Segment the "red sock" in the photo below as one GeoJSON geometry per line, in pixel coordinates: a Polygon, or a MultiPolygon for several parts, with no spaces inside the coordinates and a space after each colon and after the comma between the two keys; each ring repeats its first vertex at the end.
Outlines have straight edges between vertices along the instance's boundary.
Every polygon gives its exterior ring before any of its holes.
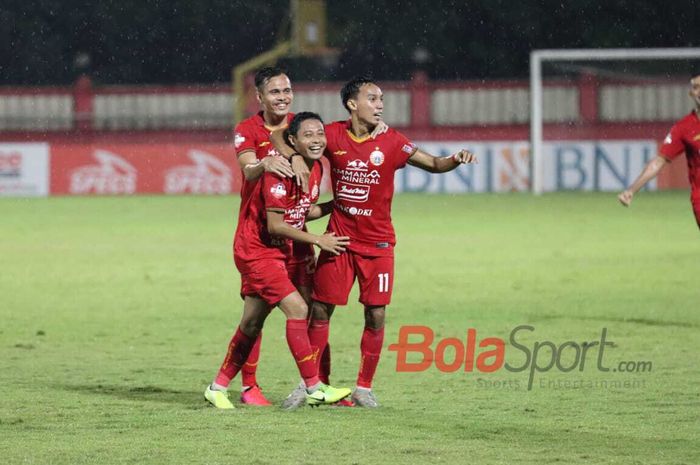
{"type": "Polygon", "coordinates": [[[313,351],[316,356],[316,366],[318,371],[319,377],[324,384],[329,384],[328,380],[330,364],[330,360],[328,357],[328,370],[324,371],[324,357],[326,354],[329,332],[329,320],[311,320],[308,329],[308,335],[310,344],[313,351]]]}
{"type": "Polygon", "coordinates": [[[298,367],[300,373],[307,387],[313,386],[319,382],[318,371],[316,364],[317,354],[312,350],[307,332],[308,321],[305,319],[287,319],[286,324],[286,336],[288,345],[298,367]]]}
{"type": "Polygon", "coordinates": [[[238,327],[228,346],[228,351],[214,382],[221,386],[228,387],[232,378],[237,374],[248,357],[255,341],[256,340],[244,334],[238,327]]]}
{"type": "Polygon", "coordinates": [[[372,382],[379,360],[383,343],[384,335],[384,328],[374,329],[365,326],[363,333],[361,343],[361,362],[357,380],[357,387],[371,388],[372,382]]]}
{"type": "Polygon", "coordinates": [[[324,384],[330,384],[329,378],[331,371],[331,348],[329,343],[327,343],[325,349],[322,353],[320,358],[319,373],[319,377],[324,384]]]}
{"type": "Polygon", "coordinates": [[[241,368],[242,386],[251,387],[257,385],[256,376],[257,366],[259,358],[262,333],[262,331],[258,336],[245,363],[241,368]]]}

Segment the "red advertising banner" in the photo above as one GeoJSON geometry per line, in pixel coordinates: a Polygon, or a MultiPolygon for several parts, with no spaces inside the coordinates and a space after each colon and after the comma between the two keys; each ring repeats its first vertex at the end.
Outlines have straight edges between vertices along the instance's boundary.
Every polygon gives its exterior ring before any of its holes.
{"type": "Polygon", "coordinates": [[[119,195],[142,194],[227,194],[240,192],[241,172],[238,166],[234,148],[223,144],[173,145],[140,144],[136,145],[123,144],[105,145],[100,144],[62,145],[51,144],[50,191],[52,195],[119,195]]]}

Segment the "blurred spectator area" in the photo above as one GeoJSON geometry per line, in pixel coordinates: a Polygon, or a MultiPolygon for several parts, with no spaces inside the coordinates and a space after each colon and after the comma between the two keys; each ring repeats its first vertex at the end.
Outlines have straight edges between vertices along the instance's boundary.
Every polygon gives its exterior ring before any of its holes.
{"type": "MultiPolygon", "coordinates": [[[[234,99],[230,85],[173,86],[95,86],[84,76],[74,86],[42,88],[22,87],[0,87],[0,140],[81,136],[143,137],[157,133],[162,137],[190,135],[224,140],[230,138],[234,99]]],[[[385,96],[384,118],[389,125],[401,129],[415,139],[528,139],[529,85],[528,80],[444,82],[428,80],[424,73],[417,72],[411,81],[381,83],[385,96]]],[[[576,81],[544,81],[544,116],[546,137],[586,138],[588,133],[600,135],[601,127],[609,138],[628,137],[631,124],[636,134],[648,131],[647,137],[662,138],[670,123],[690,111],[687,79],[676,82],[609,82],[587,76],[576,81]]],[[[294,111],[309,110],[318,112],[328,121],[347,118],[347,114],[340,103],[339,90],[342,83],[296,82],[294,86],[295,96],[294,111]]],[[[249,112],[255,111],[256,104],[252,90],[245,96],[249,112]]]]}

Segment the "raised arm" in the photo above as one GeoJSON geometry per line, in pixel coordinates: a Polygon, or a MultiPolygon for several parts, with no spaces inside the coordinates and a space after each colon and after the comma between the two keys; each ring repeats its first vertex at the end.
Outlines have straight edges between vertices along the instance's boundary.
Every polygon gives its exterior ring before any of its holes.
{"type": "Polygon", "coordinates": [[[349,244],[349,237],[345,236],[335,236],[335,233],[328,233],[321,235],[317,235],[294,228],[284,221],[284,212],[276,209],[267,209],[267,229],[270,234],[284,237],[295,241],[313,244],[326,251],[338,255],[345,251],[345,247],[349,244]]]}
{"type": "Polygon", "coordinates": [[[408,162],[411,165],[432,173],[442,173],[454,170],[461,164],[479,163],[476,156],[468,150],[462,150],[448,157],[436,157],[420,149],[416,149],[414,153],[409,157],[408,162]]]}
{"type": "Polygon", "coordinates": [[[302,156],[297,153],[294,148],[288,144],[284,137],[284,129],[278,129],[270,133],[270,140],[275,149],[285,158],[290,160],[291,164],[291,169],[294,174],[297,185],[301,186],[303,191],[308,193],[308,183],[310,172],[308,167],[302,156]]]}
{"type": "Polygon", "coordinates": [[[251,181],[259,178],[265,172],[275,173],[281,177],[293,177],[294,173],[288,160],[281,157],[271,156],[267,156],[261,160],[258,160],[254,151],[247,150],[240,153],[238,157],[238,162],[243,172],[245,179],[251,181]]]}
{"type": "Polygon", "coordinates": [[[648,162],[643,170],[630,187],[618,195],[618,199],[623,206],[627,207],[631,204],[633,197],[647,182],[656,177],[661,170],[670,162],[667,159],[661,156],[657,156],[657,157],[648,162]]]}

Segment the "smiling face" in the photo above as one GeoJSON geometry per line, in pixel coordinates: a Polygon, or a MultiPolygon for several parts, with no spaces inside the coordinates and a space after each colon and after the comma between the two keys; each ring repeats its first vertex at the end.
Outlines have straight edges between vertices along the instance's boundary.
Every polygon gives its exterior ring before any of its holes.
{"type": "Polygon", "coordinates": [[[700,74],[691,79],[691,88],[689,92],[690,97],[692,98],[695,104],[697,112],[700,112],[700,74]]]}
{"type": "Polygon", "coordinates": [[[326,147],[327,142],[323,123],[319,120],[314,118],[302,121],[296,134],[290,134],[290,141],[296,150],[305,158],[311,160],[317,160],[321,158],[326,147]]]}
{"type": "Polygon", "coordinates": [[[374,127],[382,120],[383,114],[383,94],[380,88],[375,83],[369,83],[361,85],[356,98],[350,99],[348,103],[349,108],[352,112],[356,112],[358,120],[369,127],[374,127]]]}
{"type": "Polygon", "coordinates": [[[263,84],[262,89],[257,91],[257,97],[262,106],[264,112],[268,114],[273,115],[279,118],[285,117],[289,112],[291,104],[293,100],[293,94],[289,78],[284,74],[272,77],[263,84]]]}

